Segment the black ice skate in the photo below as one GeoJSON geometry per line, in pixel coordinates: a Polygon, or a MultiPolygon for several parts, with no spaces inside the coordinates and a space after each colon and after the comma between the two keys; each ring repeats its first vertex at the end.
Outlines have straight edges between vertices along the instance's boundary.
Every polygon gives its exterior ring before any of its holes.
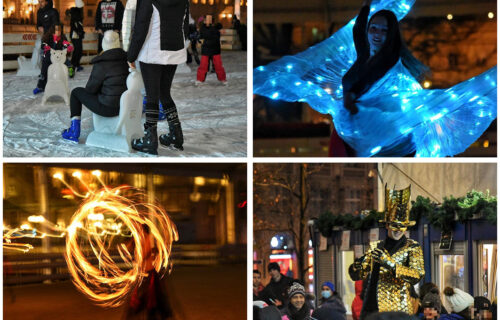
{"type": "Polygon", "coordinates": [[[183,136],[182,129],[180,123],[178,123],[171,125],[169,123],[169,132],[168,134],[164,134],[159,137],[160,142],[163,146],[172,147],[181,151],[183,151],[183,136]]]}
{"type": "Polygon", "coordinates": [[[144,130],[144,137],[139,139],[132,140],[132,149],[149,154],[158,155],[158,141],[157,128],[155,125],[144,130]]]}

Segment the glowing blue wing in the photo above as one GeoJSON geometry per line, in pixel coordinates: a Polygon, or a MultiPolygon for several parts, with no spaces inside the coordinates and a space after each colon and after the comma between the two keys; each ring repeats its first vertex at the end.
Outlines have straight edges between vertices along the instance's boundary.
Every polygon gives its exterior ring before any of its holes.
{"type": "Polygon", "coordinates": [[[416,150],[416,157],[439,157],[455,155],[462,152],[482,134],[497,116],[496,66],[480,75],[445,90],[424,90],[400,61],[371,87],[368,92],[362,95],[357,104],[359,111],[355,116],[341,109],[334,117],[334,124],[339,135],[356,150],[358,156],[373,156],[390,149],[390,156],[403,156],[416,150]]]}

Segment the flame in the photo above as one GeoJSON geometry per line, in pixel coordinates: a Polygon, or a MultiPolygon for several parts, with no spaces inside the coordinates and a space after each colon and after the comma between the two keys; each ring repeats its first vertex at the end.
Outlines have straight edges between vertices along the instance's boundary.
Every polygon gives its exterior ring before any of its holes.
{"type": "Polygon", "coordinates": [[[103,306],[110,307],[115,307],[120,305],[124,302],[126,295],[139,285],[149,270],[147,268],[152,258],[152,267],[158,272],[165,272],[170,270],[170,257],[172,242],[178,240],[177,229],[162,207],[153,203],[149,203],[145,194],[131,187],[119,187],[112,189],[105,188],[97,192],[93,192],[86,198],[72,218],[68,231],[65,257],[75,286],[92,300],[103,306]],[[121,232],[122,225],[128,231],[135,247],[131,253],[124,243],[117,244],[116,235],[126,235],[121,232]],[[120,268],[119,263],[113,260],[111,250],[116,249],[127,268],[120,268]],[[156,247],[155,256],[147,252],[147,241],[151,241],[151,247],[156,247]],[[93,254],[98,262],[97,266],[92,264],[88,254],[93,254]],[[149,227],[150,235],[146,233],[144,226],[149,227]],[[82,248],[82,243],[88,244],[82,248]],[[95,219],[97,217],[104,219],[95,219]]]}

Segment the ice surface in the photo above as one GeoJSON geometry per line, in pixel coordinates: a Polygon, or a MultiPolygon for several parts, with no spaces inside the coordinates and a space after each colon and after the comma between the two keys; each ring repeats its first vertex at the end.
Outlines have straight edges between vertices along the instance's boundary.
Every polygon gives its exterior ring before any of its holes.
{"type": "MultiPolygon", "coordinates": [[[[200,86],[195,86],[197,65],[193,62],[190,66],[192,73],[176,73],[172,89],[172,97],[176,103],[184,134],[184,151],[177,151],[159,147],[159,156],[172,157],[245,157],[247,148],[247,118],[246,95],[247,91],[246,52],[238,51],[223,51],[222,56],[223,64],[227,74],[228,86],[223,86],[217,79],[215,73],[209,73],[204,84],[200,86]]],[[[42,94],[34,96],[32,90],[36,87],[37,77],[18,77],[14,72],[4,74],[4,97],[3,110],[4,146],[4,157],[143,157],[148,155],[141,153],[122,153],[85,145],[86,136],[92,131],[92,114],[85,107],[82,114],[82,132],[79,145],[67,142],[61,138],[61,131],[69,126],[70,111],[61,99],[55,97],[48,100],[45,106],[41,106],[42,94]]],[[[74,78],[69,80],[70,89],[85,85],[90,74],[91,66],[86,64],[83,71],[76,74],[74,78]]],[[[158,134],[168,133],[167,121],[159,122],[158,134]]]]}

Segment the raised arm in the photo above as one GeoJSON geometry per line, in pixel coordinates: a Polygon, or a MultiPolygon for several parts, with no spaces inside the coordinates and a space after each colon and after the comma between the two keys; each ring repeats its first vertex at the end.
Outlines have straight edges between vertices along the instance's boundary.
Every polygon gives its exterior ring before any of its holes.
{"type": "Polygon", "coordinates": [[[357,55],[357,59],[368,59],[370,56],[370,51],[369,44],[367,38],[367,29],[368,17],[370,9],[371,0],[365,0],[364,4],[359,13],[354,26],[353,27],[353,38],[356,50],[357,55]]]}

